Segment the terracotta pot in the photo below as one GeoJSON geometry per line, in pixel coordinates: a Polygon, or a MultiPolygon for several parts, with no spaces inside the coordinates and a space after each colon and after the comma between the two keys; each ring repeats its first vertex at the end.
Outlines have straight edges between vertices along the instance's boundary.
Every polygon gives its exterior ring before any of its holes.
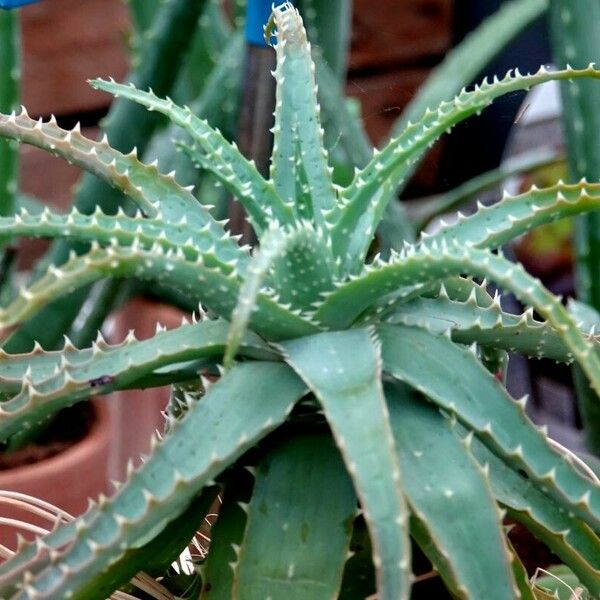
{"type": "MultiPolygon", "coordinates": [[[[111,420],[109,406],[104,400],[99,399],[92,403],[94,416],[91,427],[85,437],[57,454],[38,462],[0,471],[0,489],[24,493],[46,501],[75,516],[81,514],[87,507],[89,498],[95,498],[101,493],[107,491],[107,474],[109,450],[111,441],[111,420]]],[[[48,522],[24,512],[2,504],[0,508],[0,514],[6,518],[20,519],[42,527],[48,527],[48,522]]],[[[0,543],[14,547],[16,532],[13,527],[0,526],[0,543]]]]}
{"type": "MultiPolygon", "coordinates": [[[[129,390],[113,394],[110,403],[114,424],[115,445],[111,450],[111,460],[109,471],[111,479],[121,481],[125,480],[127,462],[131,459],[134,464],[140,464],[140,455],[150,452],[150,438],[155,430],[162,431],[164,423],[164,417],[162,413],[166,407],[169,397],[169,386],[142,390],[129,390]]],[[[112,343],[120,342],[125,338],[129,330],[134,330],[137,339],[148,339],[155,334],[157,322],[169,329],[178,328],[185,313],[171,306],[142,298],[135,298],[123,306],[114,316],[110,324],[109,335],[112,343]]]]}

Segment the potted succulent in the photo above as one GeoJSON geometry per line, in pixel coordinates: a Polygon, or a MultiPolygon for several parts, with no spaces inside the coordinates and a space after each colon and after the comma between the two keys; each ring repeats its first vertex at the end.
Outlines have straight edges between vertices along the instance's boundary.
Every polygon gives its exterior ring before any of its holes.
{"type": "Polygon", "coordinates": [[[203,596],[278,597],[292,590],[297,597],[408,597],[412,581],[409,535],[418,543],[453,596],[477,598],[535,598],[537,592],[508,543],[501,521],[505,513],[528,527],[564,561],[592,596],[599,594],[600,486],[588,472],[580,472],[525,415],[524,402],[510,399],[501,382],[505,350],[579,363],[594,389],[600,389],[600,372],[595,337],[582,331],[560,302],[519,266],[490,251],[536,224],[596,209],[600,186],[586,181],[532,190],[499,203],[383,258],[368,255],[373,236],[395,189],[430,144],[456,123],[480,111],[500,95],[551,80],[600,77],[594,68],[508,75],[427,110],[358,171],[348,187],[334,186],[323,144],[310,50],[299,13],[288,2],[273,10],[277,57],[277,100],[271,175],[267,180],[221,134],[189,109],[135,87],[96,80],[93,86],[166,115],[190,136],[184,149],[244,204],[261,246],[252,254],[237,244],[183,186],[131,155],[20,113],[0,116],[0,134],[54,152],[93,172],[129,196],[141,210],[137,215],[73,212],[65,216],[49,213],[3,218],[0,227],[14,235],[43,235],[92,242],[91,250],[54,267],[0,311],[0,324],[11,329],[60,295],[103,277],[138,277],[171,286],[207,307],[198,319],[144,341],[130,338],[115,347],[97,344],[69,355],[47,353],[31,364],[22,355],[8,355],[0,364],[3,378],[31,367],[28,381],[3,404],[0,425],[3,440],[66,405],[113,390],[173,383],[180,386],[170,406],[167,431],[142,466],[134,470],[111,499],[103,497],[71,525],[65,523],[0,566],[0,595],[9,598],[104,598],[140,571],[164,568],[189,540],[219,490],[224,502],[202,570],[203,596]],[[539,316],[506,314],[484,286],[468,276],[489,278],[536,310],[539,316]],[[365,524],[372,549],[363,549],[365,524]]]}

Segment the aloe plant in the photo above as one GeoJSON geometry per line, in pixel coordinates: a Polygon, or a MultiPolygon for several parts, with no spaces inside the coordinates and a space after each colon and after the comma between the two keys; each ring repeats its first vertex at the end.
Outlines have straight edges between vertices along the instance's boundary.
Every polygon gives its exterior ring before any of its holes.
{"type": "Polygon", "coordinates": [[[135,277],[173,287],[203,305],[192,320],[143,342],[131,335],[115,346],[100,337],[90,347],[78,349],[68,341],[61,350],[1,355],[0,389],[6,398],[0,412],[0,440],[5,441],[63,407],[112,390],[174,384],[165,432],[154,440],[152,452],[109,499],[102,497],[82,516],[32,543],[22,542],[17,554],[0,566],[0,596],[7,598],[105,598],[141,570],[168,565],[197,527],[198,520],[188,518],[192,506],[219,488],[224,501],[201,572],[203,597],[261,598],[288,595],[299,598],[357,597],[353,540],[366,522],[372,552],[360,554],[362,586],[382,599],[408,598],[412,584],[410,537],[422,548],[453,595],[468,598],[534,598],[534,591],[508,542],[501,522],[506,513],[525,524],[558,555],[593,596],[600,594],[600,486],[576,468],[525,415],[524,400],[514,401],[505,390],[490,355],[507,350],[579,364],[594,389],[600,391],[600,361],[595,334],[581,330],[564,306],[533,277],[492,250],[532,227],[564,216],[594,211],[600,197],[600,184],[584,181],[528,191],[480,211],[383,259],[368,252],[389,198],[432,142],[457,123],[482,110],[500,95],[549,81],[600,77],[594,67],[518,74],[482,84],[424,113],[370,159],[345,188],[333,183],[323,140],[310,48],[299,12],[287,2],[275,8],[277,102],[270,178],[264,179],[224,136],[188,108],[131,85],[95,80],[93,86],[167,116],[190,137],[185,151],[244,204],[261,246],[254,251],[239,245],[186,188],[136,157],[48,122],[31,120],[25,111],[0,116],[0,135],[48,150],[90,171],[128,196],[140,209],[136,215],[41,212],[0,218],[0,230],[13,235],[43,236],[91,243],[90,250],[54,267],[0,310],[0,325],[6,333],[61,296],[101,278],[135,277]],[[539,314],[509,315],[475,278],[488,278],[517,296],[539,314]]]}

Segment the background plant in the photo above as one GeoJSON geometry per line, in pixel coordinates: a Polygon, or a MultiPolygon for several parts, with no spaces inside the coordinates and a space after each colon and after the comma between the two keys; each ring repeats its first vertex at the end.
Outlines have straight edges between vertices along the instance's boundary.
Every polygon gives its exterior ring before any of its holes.
{"type": "Polygon", "coordinates": [[[571,569],[592,595],[598,594],[600,488],[570,464],[525,417],[523,402],[513,402],[495,375],[503,350],[579,363],[595,390],[600,387],[600,367],[593,337],[581,331],[561,303],[520,267],[489,251],[537,224],[596,209],[599,185],[582,181],[529,192],[494,205],[384,258],[365,259],[388,202],[430,144],[456,123],[482,110],[499,95],[548,81],[600,76],[593,68],[508,76],[495,83],[486,82],[425,113],[370,159],[347,186],[334,185],[323,144],[310,52],[298,13],[286,3],[276,10],[278,95],[271,177],[265,180],[222,135],[188,109],[132,86],[96,81],[94,86],[164,114],[193,140],[182,147],[244,204],[261,244],[253,255],[237,244],[183,186],[130,155],[48,123],[32,121],[25,113],[0,116],[1,135],[42,147],[84,167],[129,196],[141,211],[135,215],[95,213],[21,215],[1,219],[0,228],[14,235],[40,235],[92,243],[90,250],[50,269],[0,312],[0,322],[5,329],[19,324],[62,295],[104,277],[135,277],[159,282],[203,303],[211,315],[141,342],[131,336],[115,347],[99,339],[88,348],[6,355],[0,364],[3,391],[11,396],[0,412],[0,437],[5,440],[62,407],[111,390],[171,383],[188,387],[175,389],[164,439],[154,442],[152,454],[110,500],[103,498],[73,524],[65,524],[0,566],[1,595],[11,598],[104,598],[141,569],[164,569],[192,535],[219,489],[225,501],[202,572],[204,593],[257,597],[294,592],[299,597],[363,597],[373,591],[369,577],[355,577],[372,566],[379,598],[408,597],[411,582],[409,533],[427,554],[455,596],[505,598],[534,593],[501,528],[504,510],[535,532],[571,569]],[[503,312],[497,299],[465,275],[490,278],[536,310],[543,320],[503,312]],[[347,559],[352,535],[364,538],[365,523],[373,549],[347,559]],[[198,382],[198,373],[215,374],[221,361],[226,368],[217,383],[198,382]]]}
{"type": "MultiPolygon", "coordinates": [[[[563,114],[563,125],[567,141],[569,173],[572,180],[583,178],[596,181],[600,176],[600,152],[597,142],[597,133],[600,129],[600,122],[596,109],[600,96],[600,88],[590,83],[574,82],[572,85],[561,87],[563,114]]],[[[575,66],[596,61],[600,58],[599,26],[600,6],[594,2],[569,3],[558,0],[552,2],[550,10],[555,61],[558,65],[571,64],[575,66]]],[[[600,307],[598,232],[600,228],[600,221],[596,213],[576,219],[575,235],[577,296],[580,300],[587,303],[597,311],[600,307]]],[[[590,389],[581,373],[576,368],[574,372],[581,414],[585,428],[587,446],[595,453],[600,452],[600,416],[595,393],[590,389]]]]}

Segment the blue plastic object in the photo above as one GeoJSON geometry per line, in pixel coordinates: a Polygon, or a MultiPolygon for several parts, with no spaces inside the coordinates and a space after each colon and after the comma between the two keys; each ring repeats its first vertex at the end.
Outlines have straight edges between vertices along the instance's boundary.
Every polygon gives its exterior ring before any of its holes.
{"type": "Polygon", "coordinates": [[[19,7],[28,4],[35,3],[41,0],[0,0],[0,9],[11,9],[19,7]]]}
{"type": "Polygon", "coordinates": [[[266,47],[264,36],[264,27],[268,21],[271,14],[273,5],[281,4],[281,0],[248,0],[246,12],[246,26],[245,30],[246,40],[249,44],[262,47],[266,47]]]}

